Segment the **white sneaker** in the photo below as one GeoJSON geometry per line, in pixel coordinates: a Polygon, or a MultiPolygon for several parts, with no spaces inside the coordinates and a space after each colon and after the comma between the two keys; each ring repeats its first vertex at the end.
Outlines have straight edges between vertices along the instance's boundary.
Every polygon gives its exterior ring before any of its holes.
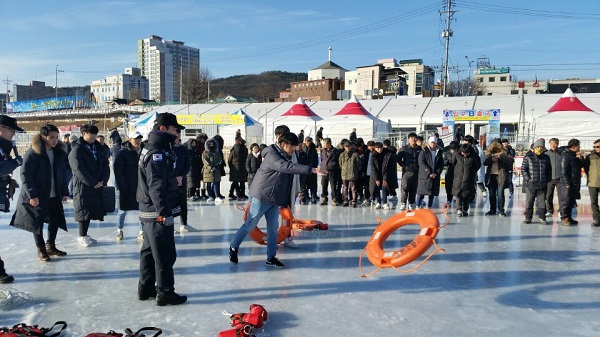
{"type": "Polygon", "coordinates": [[[117,230],[116,239],[119,240],[123,240],[123,231],[120,229],[117,230]]]}
{"type": "Polygon", "coordinates": [[[376,208],[374,209],[381,209],[382,207],[380,203],[376,203],[374,207],[376,208]]]}
{"type": "Polygon", "coordinates": [[[365,199],[362,203],[362,206],[368,206],[369,202],[369,201],[365,199]]]}
{"type": "Polygon", "coordinates": [[[143,231],[139,231],[137,238],[138,241],[142,241],[144,240],[143,235],[143,231]]]}
{"type": "Polygon", "coordinates": [[[382,208],[385,210],[389,210],[391,209],[390,204],[391,203],[387,203],[383,204],[382,208]]]}
{"type": "Polygon", "coordinates": [[[219,204],[223,203],[223,199],[222,199],[218,197],[214,199],[215,203],[215,204],[219,204]]]}
{"type": "Polygon", "coordinates": [[[86,237],[79,237],[77,240],[78,244],[83,247],[89,247],[90,243],[87,241],[86,237]]]}
{"type": "Polygon", "coordinates": [[[215,198],[211,197],[210,196],[207,200],[207,202],[211,202],[215,201],[215,198]]]}
{"type": "Polygon", "coordinates": [[[406,210],[406,205],[407,204],[403,203],[400,205],[400,209],[401,211],[406,210]]]}
{"type": "Polygon", "coordinates": [[[286,247],[294,249],[298,248],[297,244],[294,241],[293,242],[291,237],[288,237],[283,241],[283,245],[286,247]]]}
{"type": "Polygon", "coordinates": [[[181,225],[179,230],[181,233],[192,232],[196,232],[199,231],[195,228],[189,225],[181,225]]]}

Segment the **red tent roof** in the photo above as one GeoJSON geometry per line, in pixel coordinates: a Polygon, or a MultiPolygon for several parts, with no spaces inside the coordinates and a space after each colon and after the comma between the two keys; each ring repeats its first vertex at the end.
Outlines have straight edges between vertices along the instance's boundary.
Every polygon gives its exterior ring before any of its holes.
{"type": "Polygon", "coordinates": [[[287,111],[283,114],[280,116],[289,116],[310,117],[320,117],[309,108],[301,97],[299,97],[296,103],[287,111]]]}
{"type": "Polygon", "coordinates": [[[372,116],[358,101],[354,95],[349,101],[341,110],[337,112],[334,116],[347,115],[353,115],[372,116]]]}
{"type": "Polygon", "coordinates": [[[594,112],[582,103],[574,94],[570,88],[567,89],[560,99],[547,111],[550,112],[554,112],[575,111],[581,111],[594,112]]]}

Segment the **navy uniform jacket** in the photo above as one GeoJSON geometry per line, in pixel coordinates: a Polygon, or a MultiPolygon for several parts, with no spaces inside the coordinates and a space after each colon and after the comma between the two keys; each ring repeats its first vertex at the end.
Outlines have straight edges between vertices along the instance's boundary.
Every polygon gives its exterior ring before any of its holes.
{"type": "Polygon", "coordinates": [[[181,213],[181,208],[178,201],[178,190],[176,166],[176,159],[172,149],[172,145],[176,138],[176,136],[163,132],[157,131],[152,131],[149,135],[148,142],[145,146],[140,157],[138,176],[137,200],[139,203],[139,216],[140,220],[145,222],[154,221],[160,216],[164,217],[177,216],[181,213]]]}
{"type": "Polygon", "coordinates": [[[10,141],[0,138],[0,212],[9,212],[9,200],[7,195],[8,191],[8,187],[10,182],[11,177],[9,175],[20,165],[9,155],[12,150],[13,145],[10,141]]]}

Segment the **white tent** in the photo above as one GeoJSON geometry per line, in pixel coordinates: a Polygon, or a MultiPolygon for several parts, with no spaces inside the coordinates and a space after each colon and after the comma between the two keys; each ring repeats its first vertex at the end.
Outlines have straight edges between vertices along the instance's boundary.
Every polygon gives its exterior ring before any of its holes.
{"type": "Polygon", "coordinates": [[[356,128],[357,137],[362,138],[366,141],[377,138],[390,136],[391,128],[390,123],[379,119],[368,112],[354,96],[348,102],[343,108],[332,116],[323,120],[318,124],[324,128],[323,133],[324,137],[330,137],[335,144],[344,138],[348,138],[353,129],[356,128]]]}
{"type": "Polygon", "coordinates": [[[240,130],[242,138],[249,144],[256,142],[260,144],[262,142],[263,132],[263,125],[253,118],[247,115],[242,109],[239,109],[232,114],[234,115],[242,115],[244,118],[244,124],[235,124],[219,126],[218,132],[224,140],[226,145],[233,145],[235,141],[235,135],[238,129],[240,130]]]}
{"type": "Polygon", "coordinates": [[[573,138],[579,139],[582,144],[582,149],[590,149],[594,141],[600,137],[598,130],[598,125],[600,125],[600,114],[590,109],[577,98],[569,87],[559,100],[549,109],[547,114],[537,118],[535,125],[535,133],[537,138],[543,138],[547,140],[554,137],[559,139],[561,145],[566,145],[569,140],[573,138]]]}
{"type": "MultiPolygon", "coordinates": [[[[292,107],[291,107],[279,117],[273,119],[270,124],[275,127],[279,125],[285,125],[289,127],[291,132],[298,134],[300,130],[304,130],[304,135],[313,137],[314,139],[316,133],[317,123],[323,119],[311,110],[301,97],[300,97],[292,107]]],[[[271,138],[274,131],[273,128],[267,130],[267,139],[271,139],[271,138]]]]}

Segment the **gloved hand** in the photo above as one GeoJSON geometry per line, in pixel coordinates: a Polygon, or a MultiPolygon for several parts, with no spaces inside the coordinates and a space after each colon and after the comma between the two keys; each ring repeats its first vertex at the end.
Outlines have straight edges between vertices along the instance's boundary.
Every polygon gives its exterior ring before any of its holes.
{"type": "Polygon", "coordinates": [[[163,223],[164,226],[174,226],[174,218],[173,216],[169,216],[169,217],[164,218],[163,223]]]}
{"type": "Polygon", "coordinates": [[[13,161],[19,166],[21,166],[23,163],[23,158],[20,156],[18,156],[13,159],[13,161]]]}

